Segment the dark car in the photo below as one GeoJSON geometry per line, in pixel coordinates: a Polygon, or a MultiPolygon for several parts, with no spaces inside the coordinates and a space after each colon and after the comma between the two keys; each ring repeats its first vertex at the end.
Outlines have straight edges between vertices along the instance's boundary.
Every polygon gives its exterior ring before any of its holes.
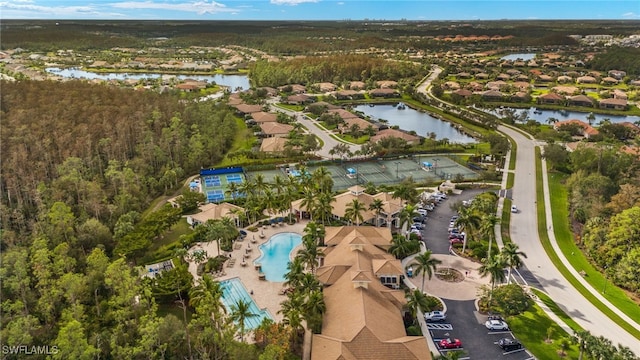
{"type": "Polygon", "coordinates": [[[419,216],[421,217],[414,217],[413,220],[414,223],[423,223],[425,218],[426,217],[419,216]]]}
{"type": "Polygon", "coordinates": [[[512,351],[522,349],[522,345],[518,340],[511,338],[503,338],[498,341],[498,345],[500,346],[502,350],[507,351],[512,351]]]}

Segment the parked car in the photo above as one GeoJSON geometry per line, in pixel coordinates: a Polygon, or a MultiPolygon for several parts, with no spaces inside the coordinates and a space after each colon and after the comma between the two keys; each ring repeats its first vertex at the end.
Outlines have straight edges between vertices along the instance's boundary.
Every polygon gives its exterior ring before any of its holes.
{"type": "Polygon", "coordinates": [[[440,342],[440,347],[443,348],[447,349],[460,348],[462,347],[462,342],[458,339],[452,339],[448,338],[446,339],[442,339],[440,342]]]}
{"type": "Polygon", "coordinates": [[[514,205],[512,205],[511,208],[511,213],[518,213],[518,208],[514,205]]]}
{"type": "Polygon", "coordinates": [[[485,327],[489,330],[505,330],[503,331],[509,330],[508,324],[505,321],[501,320],[487,320],[485,323],[485,327]]]}
{"type": "Polygon", "coordinates": [[[442,321],[446,320],[446,313],[445,313],[441,311],[431,311],[433,312],[428,312],[424,314],[425,321],[429,322],[433,322],[442,321]]]}
{"type": "Polygon", "coordinates": [[[423,223],[426,218],[422,216],[418,217],[415,217],[412,219],[414,223],[423,223]]]}
{"type": "Polygon", "coordinates": [[[411,226],[414,227],[419,230],[423,230],[425,227],[425,225],[421,223],[415,223],[411,226]]]}
{"type": "Polygon", "coordinates": [[[451,233],[449,236],[449,240],[457,239],[464,240],[465,234],[464,232],[460,233],[451,233]]]}
{"type": "Polygon", "coordinates": [[[424,216],[428,215],[427,214],[427,210],[425,209],[417,209],[416,212],[421,215],[424,216]]]}
{"type": "Polygon", "coordinates": [[[511,338],[503,338],[498,341],[498,344],[502,350],[507,351],[512,351],[522,349],[522,345],[518,340],[511,338]]]}
{"type": "Polygon", "coordinates": [[[457,244],[461,244],[464,243],[464,239],[456,238],[454,238],[449,240],[451,245],[457,244]]]}

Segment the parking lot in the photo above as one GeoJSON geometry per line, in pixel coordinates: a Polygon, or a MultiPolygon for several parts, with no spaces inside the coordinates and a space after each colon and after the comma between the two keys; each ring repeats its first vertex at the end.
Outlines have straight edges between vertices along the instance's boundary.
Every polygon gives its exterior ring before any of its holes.
{"type": "MultiPolygon", "coordinates": [[[[453,351],[463,351],[462,359],[480,359],[485,360],[501,359],[516,360],[535,359],[524,349],[513,351],[503,351],[498,344],[499,340],[505,338],[514,338],[510,331],[497,330],[491,331],[485,327],[487,316],[476,311],[474,300],[463,300],[447,299],[446,294],[439,294],[447,306],[446,320],[441,322],[428,323],[428,328],[434,342],[442,353],[453,351]],[[441,339],[459,339],[462,347],[458,349],[444,349],[439,346],[441,339]]],[[[434,254],[449,254],[449,236],[448,229],[451,218],[455,214],[450,207],[454,202],[468,200],[485,190],[467,190],[459,195],[451,195],[435,207],[435,209],[427,215],[426,227],[422,230],[422,237],[428,249],[432,250],[434,254]]]]}

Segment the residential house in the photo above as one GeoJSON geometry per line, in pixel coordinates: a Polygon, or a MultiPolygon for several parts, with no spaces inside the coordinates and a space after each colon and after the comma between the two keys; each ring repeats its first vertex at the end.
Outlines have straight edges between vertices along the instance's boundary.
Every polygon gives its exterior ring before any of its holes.
{"type": "Polygon", "coordinates": [[[585,138],[589,138],[598,134],[600,132],[587,123],[580,120],[574,119],[569,120],[561,121],[554,123],[553,127],[556,131],[563,126],[571,124],[575,124],[579,126],[582,130],[581,131],[581,135],[585,138]]]}
{"type": "Polygon", "coordinates": [[[627,100],[623,99],[610,98],[606,99],[603,99],[599,101],[599,107],[603,109],[625,110],[626,110],[628,104],[627,100]]]}
{"type": "Polygon", "coordinates": [[[391,97],[395,97],[399,96],[399,95],[398,91],[390,88],[376,88],[378,89],[373,89],[369,91],[370,96],[375,97],[383,97],[387,98],[391,97]]]}
{"type": "Polygon", "coordinates": [[[537,98],[537,102],[541,104],[560,104],[564,103],[565,99],[562,95],[555,93],[550,92],[542,95],[537,98]]]}
{"type": "Polygon", "coordinates": [[[614,85],[619,83],[619,80],[616,79],[612,77],[607,77],[603,78],[601,82],[606,85],[614,85]]]}
{"type": "Polygon", "coordinates": [[[327,82],[322,82],[324,83],[319,83],[313,84],[313,86],[318,88],[320,92],[324,93],[328,92],[335,91],[337,87],[335,84],[327,82]]]}
{"type": "Polygon", "coordinates": [[[394,137],[399,138],[405,140],[409,144],[417,144],[420,140],[420,136],[412,135],[402,131],[394,129],[389,128],[387,129],[381,130],[374,136],[370,138],[370,142],[375,143],[389,137],[394,137]]]}
{"type": "Polygon", "coordinates": [[[274,122],[278,121],[277,120],[277,114],[261,111],[250,114],[252,118],[256,123],[274,122]]]}
{"type": "Polygon", "coordinates": [[[505,89],[510,85],[504,81],[500,80],[497,81],[491,81],[486,83],[485,87],[488,89],[493,90],[497,90],[497,91],[505,89]]]}
{"type": "Polygon", "coordinates": [[[352,90],[361,90],[366,88],[366,84],[364,82],[360,81],[351,81],[349,84],[349,89],[352,90]]]}
{"type": "Polygon", "coordinates": [[[261,152],[273,153],[277,153],[285,151],[286,144],[288,140],[283,137],[270,137],[263,139],[260,148],[261,152]]]}
{"type": "Polygon", "coordinates": [[[461,97],[466,98],[467,98],[473,95],[473,94],[470,90],[464,89],[461,89],[457,90],[452,92],[452,93],[461,97]]]}
{"type": "Polygon", "coordinates": [[[595,78],[591,76],[581,76],[576,79],[576,82],[579,84],[594,84],[597,82],[596,78],[595,78]]]}
{"type": "Polygon", "coordinates": [[[613,97],[613,98],[617,99],[628,100],[628,95],[623,91],[619,89],[614,89],[612,93],[613,97]]]}
{"type": "Polygon", "coordinates": [[[398,84],[396,81],[388,80],[383,80],[379,81],[376,81],[376,84],[379,88],[384,89],[391,89],[396,88],[398,84]]]}
{"type": "Polygon", "coordinates": [[[364,94],[358,91],[354,90],[343,90],[335,92],[335,95],[336,99],[341,100],[347,100],[362,99],[364,96],[364,94]]]}
{"type": "Polygon", "coordinates": [[[344,119],[345,123],[340,128],[340,133],[345,133],[350,132],[353,127],[357,126],[360,131],[363,131],[370,127],[376,131],[379,129],[379,125],[370,122],[361,118],[357,117],[353,117],[344,119]]]}
{"type": "Polygon", "coordinates": [[[394,288],[401,282],[404,271],[400,262],[386,251],[391,245],[391,234],[389,229],[372,227],[327,227],[325,239],[326,247],[322,265],[316,271],[317,277],[324,286],[323,292],[326,309],[324,315],[320,334],[314,334],[311,343],[311,360],[376,360],[381,359],[428,360],[432,359],[428,345],[423,336],[408,336],[403,323],[403,313],[407,301],[403,291],[394,288]]]}
{"type": "Polygon", "coordinates": [[[518,90],[521,91],[525,92],[531,89],[532,85],[529,82],[517,81],[513,83],[513,87],[518,90]]]}
{"type": "Polygon", "coordinates": [[[609,76],[614,78],[618,80],[622,80],[626,75],[626,73],[625,71],[617,70],[610,70],[608,73],[609,76]]]}
{"type": "Polygon", "coordinates": [[[251,105],[242,103],[234,106],[239,114],[242,116],[247,115],[249,115],[256,112],[261,112],[263,109],[262,105],[251,105]]]}
{"type": "Polygon", "coordinates": [[[502,100],[504,95],[502,92],[495,90],[487,90],[481,94],[482,98],[487,101],[500,101],[502,100]]]}
{"type": "Polygon", "coordinates": [[[519,91],[517,92],[511,96],[511,100],[514,102],[528,102],[531,100],[531,96],[526,92],[519,91]]]}
{"type": "Polygon", "coordinates": [[[556,86],[552,88],[553,91],[559,94],[566,95],[572,95],[577,94],[581,91],[578,87],[574,86],[556,86]]]}
{"type": "Polygon", "coordinates": [[[285,102],[288,104],[297,105],[301,105],[309,103],[313,101],[313,100],[310,96],[303,94],[298,94],[294,95],[291,95],[286,97],[285,102]]]}
{"type": "Polygon", "coordinates": [[[594,103],[594,100],[589,97],[585,95],[579,94],[581,95],[572,96],[568,98],[568,105],[575,106],[589,107],[593,107],[594,103]]]}
{"type": "Polygon", "coordinates": [[[260,127],[265,137],[285,137],[295,128],[291,125],[287,124],[283,124],[276,122],[268,122],[260,124],[260,127]]]}
{"type": "Polygon", "coordinates": [[[536,82],[541,82],[546,83],[551,82],[553,81],[553,77],[549,75],[543,74],[537,75],[536,82]]]}
{"type": "Polygon", "coordinates": [[[571,83],[573,82],[573,78],[569,77],[571,76],[561,75],[555,80],[559,83],[571,83]]]}

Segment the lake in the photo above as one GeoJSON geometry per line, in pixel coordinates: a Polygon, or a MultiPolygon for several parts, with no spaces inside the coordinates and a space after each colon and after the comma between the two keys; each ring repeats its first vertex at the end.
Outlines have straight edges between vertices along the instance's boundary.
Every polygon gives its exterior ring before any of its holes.
{"type": "Polygon", "coordinates": [[[110,80],[121,80],[132,79],[136,80],[145,79],[154,79],[162,77],[163,75],[170,76],[174,76],[179,79],[192,79],[229,87],[230,91],[234,91],[238,88],[245,90],[250,88],[249,80],[246,75],[225,75],[221,74],[207,75],[191,75],[181,74],[175,75],[156,73],[96,73],[75,68],[70,68],[64,69],[52,67],[44,69],[48,72],[66,78],[76,78],[110,80]]]}
{"type": "MultiPolygon", "coordinates": [[[[531,108],[527,109],[515,109],[517,114],[521,113],[523,111],[527,112],[529,119],[535,120],[543,124],[547,124],[547,120],[551,117],[555,118],[561,121],[572,119],[577,119],[588,123],[587,117],[588,117],[590,113],[565,110],[566,111],[547,110],[541,109],[536,112],[540,112],[534,114],[535,108],[531,108]]],[[[632,123],[640,121],[640,116],[624,116],[614,115],[598,114],[594,113],[595,119],[592,124],[597,125],[605,119],[609,119],[613,123],[630,122],[632,123]]]]}
{"type": "Polygon", "coordinates": [[[535,53],[518,53],[514,54],[510,54],[502,57],[501,60],[509,60],[514,61],[520,59],[518,60],[528,61],[534,59],[536,55],[535,53]]]}
{"type": "Polygon", "coordinates": [[[396,125],[401,129],[408,131],[415,131],[417,135],[426,137],[428,133],[432,132],[436,134],[436,139],[442,139],[447,138],[450,143],[476,143],[475,139],[461,132],[452,126],[451,123],[441,120],[423,112],[418,111],[406,106],[405,110],[398,109],[397,105],[386,104],[382,105],[359,105],[354,107],[354,110],[358,111],[375,120],[385,119],[389,125],[396,125]]]}

